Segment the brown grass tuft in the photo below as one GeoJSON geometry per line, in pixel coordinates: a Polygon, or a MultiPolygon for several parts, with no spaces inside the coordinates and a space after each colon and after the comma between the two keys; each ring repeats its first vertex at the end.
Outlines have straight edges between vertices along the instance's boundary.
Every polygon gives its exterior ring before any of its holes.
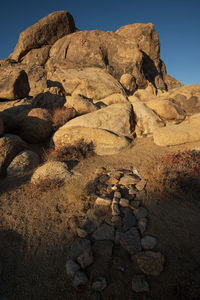
{"type": "Polygon", "coordinates": [[[67,108],[64,106],[62,107],[58,107],[54,110],[52,115],[53,125],[54,130],[56,130],[60,127],[62,126],[67,122],[76,116],[77,116],[77,113],[75,109],[73,108],[67,108]]]}

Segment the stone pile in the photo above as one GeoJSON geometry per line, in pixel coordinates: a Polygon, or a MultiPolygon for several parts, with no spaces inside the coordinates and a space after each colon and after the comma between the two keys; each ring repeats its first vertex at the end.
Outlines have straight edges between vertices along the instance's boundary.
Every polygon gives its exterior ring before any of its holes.
{"type": "Polygon", "coordinates": [[[113,269],[118,272],[125,273],[128,268],[138,267],[132,279],[132,290],[135,292],[146,292],[150,290],[147,276],[157,276],[163,271],[164,257],[161,253],[153,251],[157,243],[156,237],[145,235],[148,223],[148,211],[142,204],[146,197],[145,188],[146,181],[141,179],[136,169],[134,171],[128,170],[115,169],[110,171],[105,171],[98,176],[94,183],[96,188],[96,195],[91,196],[94,200],[94,204],[86,213],[85,218],[73,217],[69,222],[70,228],[76,237],[71,247],[71,256],[66,265],[67,274],[73,279],[73,286],[78,287],[90,283],[94,291],[99,293],[106,288],[112,278],[113,269]]]}

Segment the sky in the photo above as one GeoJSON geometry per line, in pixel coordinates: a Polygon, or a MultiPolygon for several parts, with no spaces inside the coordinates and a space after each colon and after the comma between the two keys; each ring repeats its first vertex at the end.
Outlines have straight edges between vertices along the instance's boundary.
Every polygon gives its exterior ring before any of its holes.
{"type": "Polygon", "coordinates": [[[122,26],[135,23],[153,23],[160,39],[161,47],[161,59],[165,62],[167,69],[167,73],[186,85],[189,84],[200,84],[200,0],[136,0],[103,0],[99,1],[93,0],[36,0],[32,1],[22,0],[15,0],[5,1],[1,0],[0,7],[0,59],[7,58],[14,48],[17,42],[20,33],[43,17],[55,11],[66,10],[70,12],[74,18],[76,26],[81,30],[93,30],[97,29],[105,31],[115,31],[122,26]]]}

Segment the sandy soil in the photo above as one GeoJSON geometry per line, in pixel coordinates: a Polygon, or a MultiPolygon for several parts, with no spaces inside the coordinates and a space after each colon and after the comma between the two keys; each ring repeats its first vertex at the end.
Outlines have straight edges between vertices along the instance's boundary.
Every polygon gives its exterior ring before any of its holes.
{"type": "MultiPolygon", "coordinates": [[[[78,290],[73,288],[65,270],[65,262],[68,257],[70,245],[74,237],[69,230],[68,221],[72,215],[84,215],[86,211],[92,204],[89,196],[82,192],[84,186],[95,178],[97,168],[104,167],[108,169],[117,168],[131,168],[135,166],[142,172],[152,168],[156,159],[163,154],[175,151],[190,149],[196,146],[200,147],[200,143],[190,144],[168,148],[156,146],[150,138],[136,140],[134,145],[117,155],[107,156],[93,156],[82,160],[74,167],[75,179],[68,185],[43,192],[33,189],[29,184],[30,176],[16,180],[10,179],[1,180],[0,185],[1,194],[0,198],[1,204],[0,208],[1,218],[0,243],[0,262],[2,262],[2,269],[0,289],[0,295],[5,295],[7,299],[17,299],[22,300],[37,299],[92,299],[90,286],[78,290]]],[[[175,197],[171,195],[160,195],[160,198],[151,198],[144,202],[149,211],[149,224],[147,233],[157,237],[158,243],[156,250],[160,251],[167,257],[164,272],[158,277],[150,278],[151,292],[147,294],[134,294],[131,289],[131,279],[134,273],[134,264],[130,264],[125,273],[113,272],[107,288],[102,292],[102,298],[110,300],[127,299],[155,299],[159,300],[166,299],[200,299],[200,207],[200,202],[192,199],[175,197]]]]}

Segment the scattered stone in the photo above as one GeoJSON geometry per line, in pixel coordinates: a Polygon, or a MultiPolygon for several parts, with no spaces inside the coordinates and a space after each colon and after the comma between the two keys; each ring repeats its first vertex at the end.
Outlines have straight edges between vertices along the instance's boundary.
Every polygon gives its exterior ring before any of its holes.
{"type": "Polygon", "coordinates": [[[114,231],[115,231],[113,227],[106,224],[102,224],[92,235],[95,240],[114,240],[114,231]]]}
{"type": "Polygon", "coordinates": [[[148,282],[146,280],[144,275],[137,275],[133,277],[132,282],[132,290],[138,293],[139,292],[149,292],[150,290],[148,282]]]}
{"type": "Polygon", "coordinates": [[[130,255],[134,255],[141,251],[142,247],[141,249],[140,236],[138,230],[134,227],[132,228],[126,232],[121,234],[120,239],[120,243],[122,247],[126,250],[127,250],[130,255]]]}
{"type": "Polygon", "coordinates": [[[92,288],[92,289],[96,291],[100,291],[104,290],[107,286],[107,282],[105,278],[103,277],[101,277],[98,279],[94,282],[93,281],[92,288]]]}
{"type": "Polygon", "coordinates": [[[121,198],[120,201],[120,205],[123,207],[128,207],[129,205],[129,200],[124,198],[121,198]]]}
{"type": "Polygon", "coordinates": [[[76,239],[73,243],[71,247],[71,257],[74,261],[75,260],[83,253],[88,252],[91,250],[91,244],[90,240],[86,239],[82,239],[78,238],[79,239],[76,239]]]}
{"type": "Polygon", "coordinates": [[[136,209],[134,209],[134,213],[137,219],[139,219],[147,217],[148,213],[147,209],[144,207],[140,207],[136,209]]]}
{"type": "Polygon", "coordinates": [[[111,200],[111,199],[103,197],[97,197],[95,204],[97,205],[101,205],[110,206],[112,201],[111,200]]]}
{"type": "Polygon", "coordinates": [[[83,253],[77,258],[78,263],[80,264],[82,269],[86,269],[85,268],[93,263],[93,258],[92,251],[88,251],[83,253]]]}
{"type": "Polygon", "coordinates": [[[126,213],[123,219],[123,221],[124,227],[123,225],[124,230],[128,230],[135,226],[136,226],[137,222],[136,218],[133,214],[128,212],[129,213],[126,213]]]}
{"type": "Polygon", "coordinates": [[[156,238],[148,235],[146,236],[144,236],[141,240],[141,244],[143,248],[143,249],[148,250],[153,249],[156,245],[157,241],[156,238]]]}
{"type": "Polygon", "coordinates": [[[121,197],[121,193],[119,191],[115,191],[114,194],[114,198],[116,198],[120,199],[121,197]]]}
{"type": "Polygon", "coordinates": [[[80,266],[75,262],[72,260],[68,260],[66,263],[66,267],[67,275],[71,277],[75,277],[73,276],[77,273],[76,272],[80,270],[80,266]]]}
{"type": "Polygon", "coordinates": [[[120,215],[120,211],[119,207],[117,203],[112,203],[112,215],[115,216],[120,215]]]}
{"type": "Polygon", "coordinates": [[[86,285],[88,282],[88,278],[84,272],[78,271],[75,275],[74,277],[73,284],[74,287],[78,287],[84,285],[86,285]]]}
{"type": "Polygon", "coordinates": [[[137,184],[140,180],[140,178],[136,175],[126,175],[124,176],[120,179],[119,184],[126,186],[133,185],[137,184]]]}
{"type": "Polygon", "coordinates": [[[146,183],[146,180],[143,179],[139,181],[136,185],[136,187],[138,191],[142,191],[145,187],[146,183]]]}
{"type": "Polygon", "coordinates": [[[163,271],[164,260],[164,256],[161,253],[157,252],[148,251],[144,251],[142,252],[137,254],[132,257],[133,261],[135,261],[138,265],[141,271],[148,275],[157,276],[163,271]]]}
{"type": "Polygon", "coordinates": [[[113,246],[113,242],[111,241],[95,241],[92,247],[92,249],[94,253],[95,256],[110,257],[112,256],[113,246]]]}
{"type": "Polygon", "coordinates": [[[147,222],[148,224],[147,218],[141,218],[138,220],[138,224],[137,225],[140,232],[142,234],[146,231],[147,227],[147,222]]]}

